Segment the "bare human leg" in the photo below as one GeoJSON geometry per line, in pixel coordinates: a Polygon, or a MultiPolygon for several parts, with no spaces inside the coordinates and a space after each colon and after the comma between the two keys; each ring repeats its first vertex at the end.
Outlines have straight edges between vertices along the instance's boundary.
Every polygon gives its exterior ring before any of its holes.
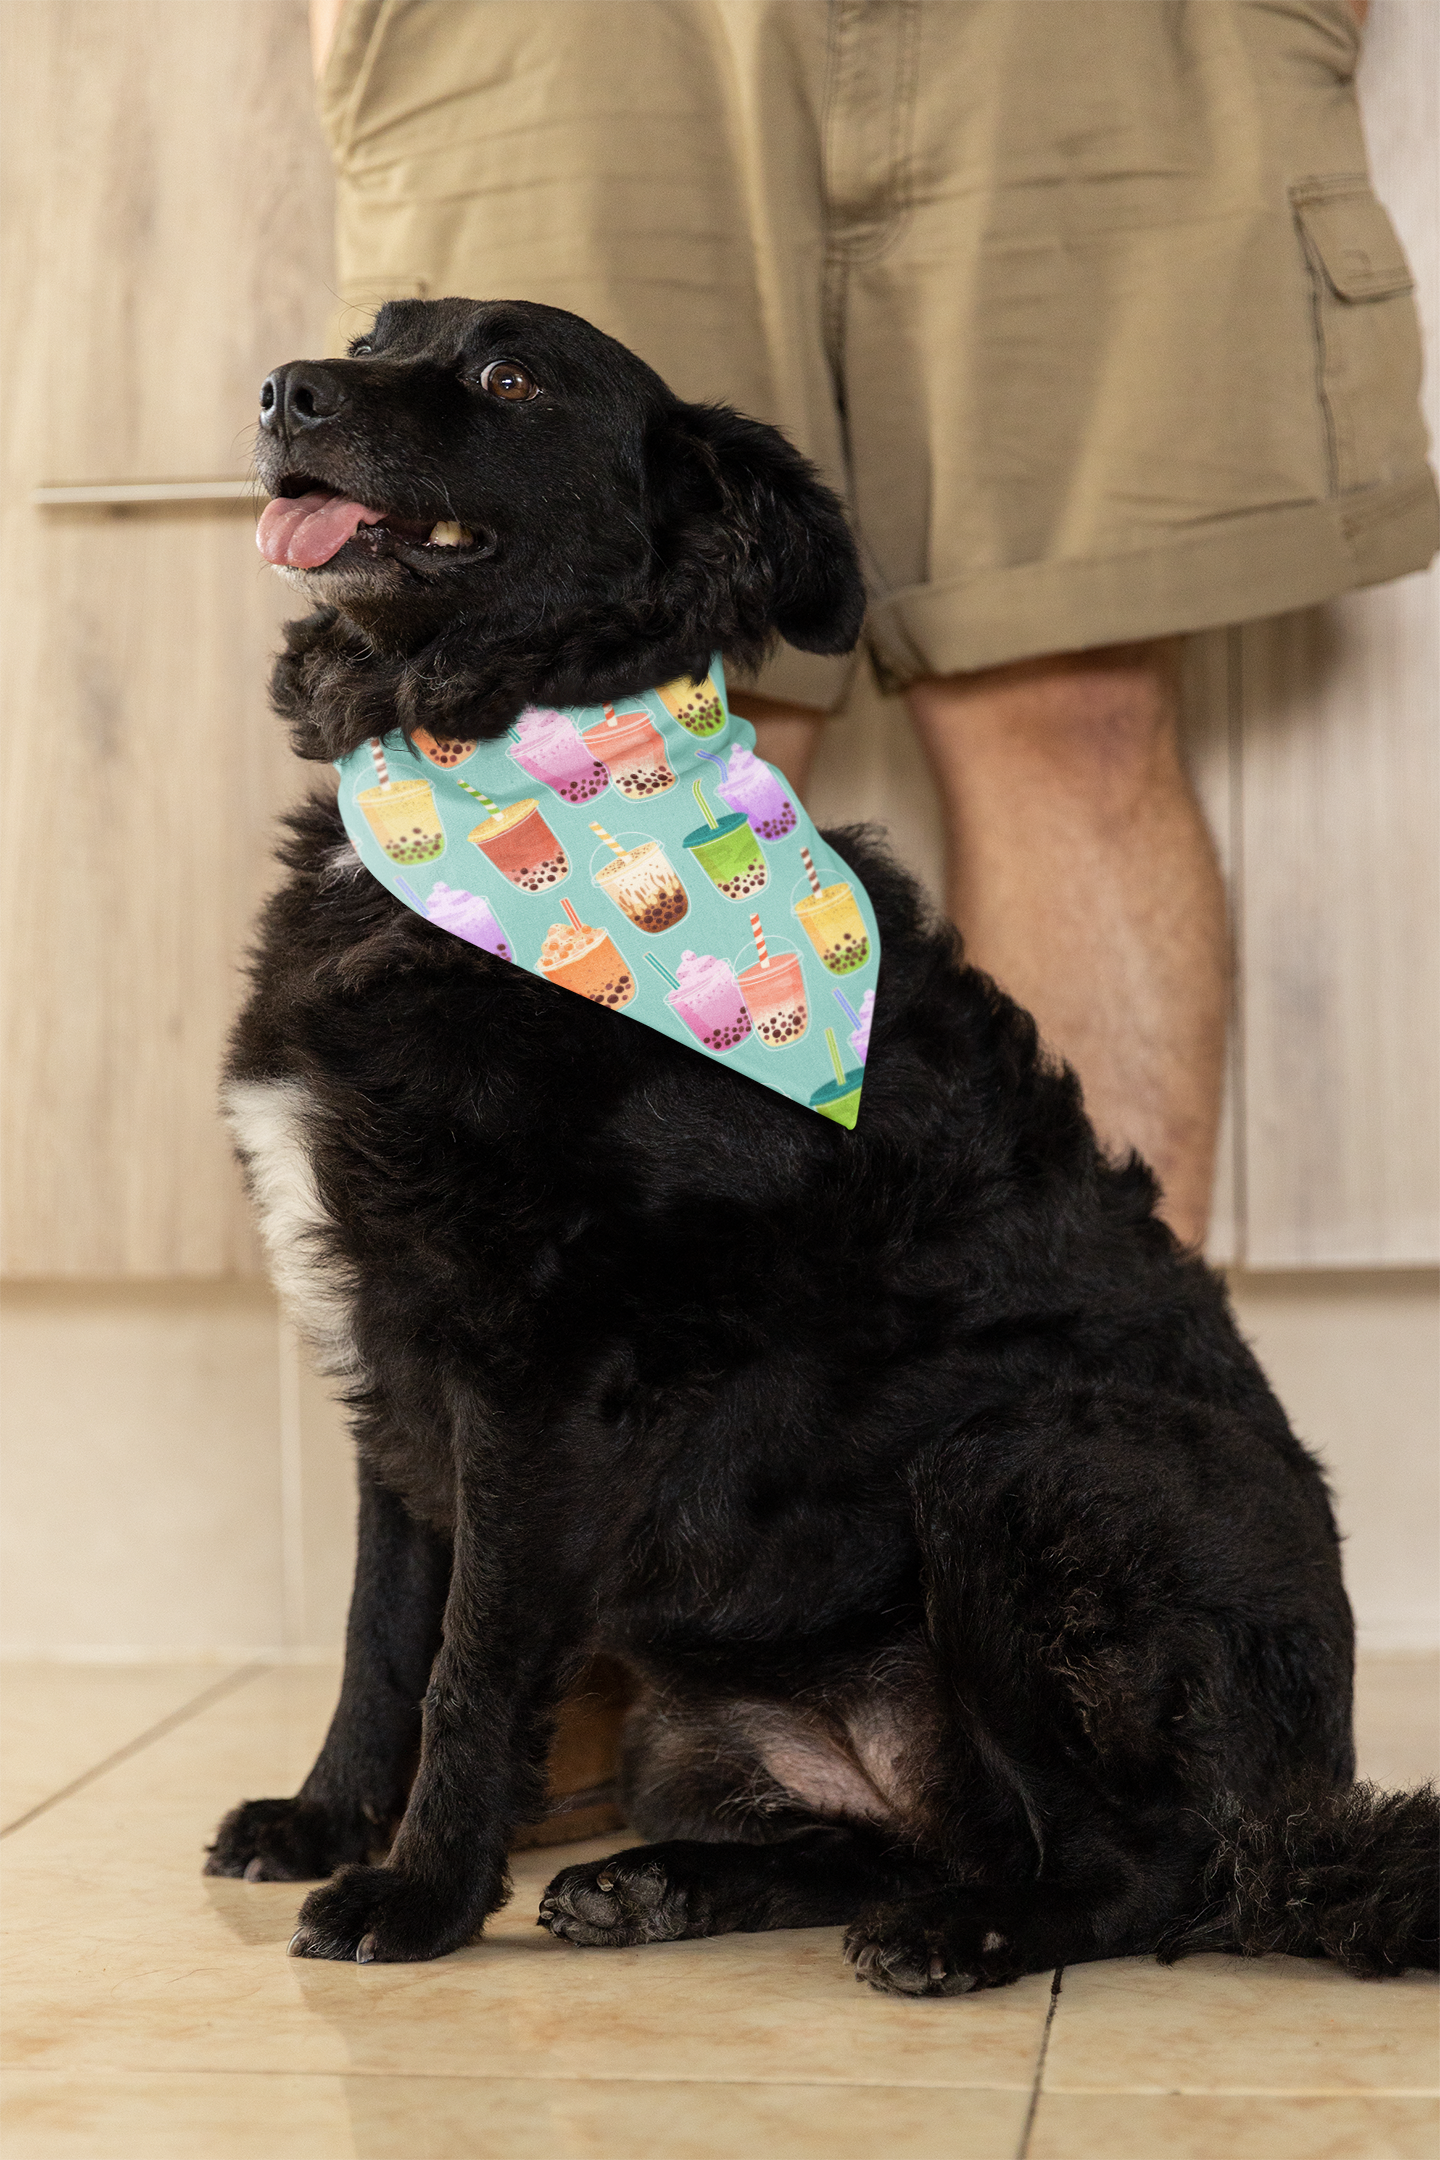
{"type": "Polygon", "coordinates": [[[1045,1040],[1078,1069],[1094,1125],[1107,1147],[1138,1149],[1162,1182],[1162,1213],[1185,1244],[1199,1245],[1207,1222],[1218,1120],[1229,990],[1229,955],[1223,892],[1214,850],[1181,760],[1178,743],[1178,641],[1167,641],[1017,663],[978,674],[916,681],[906,696],[944,801],[949,844],[948,904],[973,960],[1034,1014],[1045,1040]]]}

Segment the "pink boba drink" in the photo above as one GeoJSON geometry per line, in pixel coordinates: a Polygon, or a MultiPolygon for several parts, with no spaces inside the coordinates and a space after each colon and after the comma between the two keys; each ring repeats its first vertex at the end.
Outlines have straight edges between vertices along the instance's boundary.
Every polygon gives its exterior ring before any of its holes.
{"type": "Polygon", "coordinates": [[[508,754],[531,779],[554,790],[566,802],[581,803],[594,799],[610,784],[607,770],[587,748],[576,726],[565,714],[553,710],[530,707],[521,712],[516,723],[518,741],[508,754]]]}
{"type": "Polygon", "coordinates": [[[752,1031],[751,1019],[732,968],[722,959],[685,950],[677,971],[678,986],[667,994],[666,1003],[708,1050],[723,1054],[747,1038],[752,1031]]]}
{"type": "Polygon", "coordinates": [[[798,820],[795,808],[785,791],[778,773],[741,743],[731,749],[728,770],[716,784],[717,790],[732,811],[744,814],[756,835],[765,840],[779,840],[794,830],[798,820]]]}
{"type": "Polygon", "coordinates": [[[429,920],[454,935],[508,962],[514,962],[513,950],[489,902],[485,897],[438,882],[432,889],[426,901],[426,912],[429,920]]]}

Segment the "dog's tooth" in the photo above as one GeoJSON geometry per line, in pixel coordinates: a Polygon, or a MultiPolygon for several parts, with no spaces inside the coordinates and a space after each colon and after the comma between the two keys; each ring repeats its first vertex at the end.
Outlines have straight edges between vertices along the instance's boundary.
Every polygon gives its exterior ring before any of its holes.
{"type": "Polygon", "coordinates": [[[470,544],[471,536],[468,530],[459,523],[447,520],[438,522],[432,527],[427,540],[428,545],[446,547],[460,547],[470,544]]]}

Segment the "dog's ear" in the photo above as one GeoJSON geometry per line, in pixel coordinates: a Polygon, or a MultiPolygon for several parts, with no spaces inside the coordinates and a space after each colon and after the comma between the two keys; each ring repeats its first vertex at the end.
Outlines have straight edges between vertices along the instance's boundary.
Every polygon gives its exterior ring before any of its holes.
{"type": "Polygon", "coordinates": [[[691,606],[710,606],[718,623],[729,616],[739,630],[739,643],[762,647],[776,633],[801,650],[830,654],[849,651],[859,636],[867,601],[857,552],[840,500],[778,430],[722,406],[676,404],[651,438],[650,481],[659,512],[655,539],[668,573],[692,589],[691,606]]]}

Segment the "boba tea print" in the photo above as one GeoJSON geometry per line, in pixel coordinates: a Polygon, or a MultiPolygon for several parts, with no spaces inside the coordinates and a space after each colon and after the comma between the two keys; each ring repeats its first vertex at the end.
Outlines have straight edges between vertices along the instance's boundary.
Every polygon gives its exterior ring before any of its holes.
{"type": "Polygon", "coordinates": [[[598,707],[523,710],[503,737],[487,742],[394,731],[339,760],[341,813],[360,859],[400,900],[439,927],[562,988],[644,1023],[849,1129],[858,1117],[880,956],[874,912],[864,888],[821,838],[780,772],[756,756],[754,728],[730,711],[719,656],[701,681],[681,680],[598,707]]]}

